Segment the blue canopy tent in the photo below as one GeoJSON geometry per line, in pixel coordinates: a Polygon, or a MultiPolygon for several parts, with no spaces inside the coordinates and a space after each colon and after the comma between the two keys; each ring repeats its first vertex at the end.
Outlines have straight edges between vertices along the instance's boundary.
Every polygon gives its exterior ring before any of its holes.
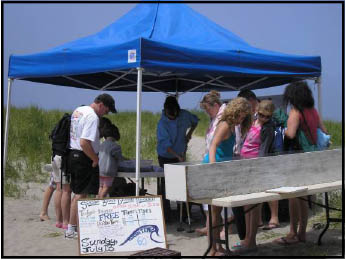
{"type": "Polygon", "coordinates": [[[8,126],[11,84],[14,79],[72,87],[100,90],[115,91],[137,91],[137,148],[136,156],[137,188],[140,153],[140,126],[141,92],[146,91],[150,92],[154,91],[182,93],[193,91],[202,92],[214,89],[221,91],[236,91],[244,89],[257,89],[270,87],[304,79],[318,79],[321,74],[321,60],[319,56],[303,56],[291,55],[259,49],[251,46],[234,34],[211,21],[183,3],[170,4],[160,3],[140,3],[122,17],[98,33],[85,37],[39,53],[28,55],[11,55],[9,62],[9,80],[7,110],[5,132],[5,142],[4,161],[6,161],[8,126]]]}

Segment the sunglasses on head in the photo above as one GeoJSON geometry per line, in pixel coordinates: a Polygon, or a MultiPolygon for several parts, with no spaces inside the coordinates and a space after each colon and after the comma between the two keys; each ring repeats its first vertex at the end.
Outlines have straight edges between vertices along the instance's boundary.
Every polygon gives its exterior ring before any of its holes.
{"type": "Polygon", "coordinates": [[[266,119],[270,119],[271,117],[271,115],[265,115],[261,113],[258,113],[259,116],[266,119]]]}

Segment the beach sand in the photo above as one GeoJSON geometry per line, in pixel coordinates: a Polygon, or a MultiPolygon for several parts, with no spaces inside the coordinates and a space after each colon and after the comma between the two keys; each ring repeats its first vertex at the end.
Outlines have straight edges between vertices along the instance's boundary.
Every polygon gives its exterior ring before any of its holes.
{"type": "MultiPolygon", "coordinates": [[[[20,199],[16,199],[5,197],[3,201],[3,247],[2,256],[30,256],[34,257],[51,256],[78,256],[78,240],[65,240],[63,230],[55,227],[55,221],[54,204],[52,199],[49,208],[49,215],[51,219],[47,221],[40,221],[39,216],[42,203],[43,192],[47,184],[42,184],[30,183],[26,196],[20,199]]],[[[307,242],[288,246],[283,246],[272,243],[273,239],[283,236],[289,231],[289,222],[282,222],[279,228],[267,231],[259,230],[257,235],[258,251],[247,255],[248,256],[278,256],[282,257],[317,256],[341,256],[343,247],[342,240],[342,231],[339,229],[329,229],[323,237],[321,247],[316,244],[318,237],[322,230],[317,230],[313,229],[311,224],[312,216],[309,221],[307,237],[307,242]]],[[[185,231],[181,232],[177,232],[177,228],[179,224],[177,220],[177,212],[173,209],[173,221],[166,224],[166,238],[169,249],[181,252],[182,257],[187,256],[202,256],[207,248],[208,244],[207,238],[200,236],[196,233],[188,233],[188,226],[184,224],[185,231]]],[[[205,222],[200,211],[199,207],[194,205],[192,208],[192,216],[195,221],[192,225],[192,229],[199,228],[203,226],[205,222]]],[[[191,144],[198,143],[199,147],[192,151],[191,154],[197,156],[192,159],[199,160],[196,157],[202,157],[204,146],[200,144],[202,140],[198,140],[194,138],[191,144]]],[[[239,241],[235,226],[232,225],[233,231],[229,237],[230,241],[230,246],[239,241]]],[[[156,183],[152,178],[150,185],[146,184],[149,193],[156,193],[156,183]]],[[[134,253],[134,252],[107,254],[126,257],[134,253]]],[[[172,208],[174,209],[176,204],[172,201],[172,208]]],[[[193,150],[190,146],[189,151],[193,150]]]]}

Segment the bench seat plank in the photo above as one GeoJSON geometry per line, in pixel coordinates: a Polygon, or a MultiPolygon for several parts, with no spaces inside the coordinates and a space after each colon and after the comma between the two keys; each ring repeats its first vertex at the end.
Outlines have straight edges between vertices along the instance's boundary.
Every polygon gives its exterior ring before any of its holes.
{"type": "Polygon", "coordinates": [[[294,193],[287,193],[283,194],[262,192],[240,195],[228,196],[228,197],[213,199],[211,202],[212,205],[224,207],[234,207],[247,205],[265,202],[270,201],[279,200],[297,197],[304,196],[333,191],[336,190],[341,189],[342,185],[342,181],[335,181],[337,182],[324,183],[320,184],[308,185],[307,184],[308,190],[300,192],[294,193]]]}

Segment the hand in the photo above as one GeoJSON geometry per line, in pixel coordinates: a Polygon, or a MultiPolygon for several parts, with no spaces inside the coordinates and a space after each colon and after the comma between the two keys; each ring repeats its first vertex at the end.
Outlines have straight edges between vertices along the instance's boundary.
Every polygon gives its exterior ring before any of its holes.
{"type": "Polygon", "coordinates": [[[97,167],[99,161],[98,158],[95,160],[93,160],[92,166],[93,168],[97,167]]]}
{"type": "Polygon", "coordinates": [[[179,161],[180,162],[184,162],[185,161],[183,157],[179,156],[177,157],[179,161]]]}

